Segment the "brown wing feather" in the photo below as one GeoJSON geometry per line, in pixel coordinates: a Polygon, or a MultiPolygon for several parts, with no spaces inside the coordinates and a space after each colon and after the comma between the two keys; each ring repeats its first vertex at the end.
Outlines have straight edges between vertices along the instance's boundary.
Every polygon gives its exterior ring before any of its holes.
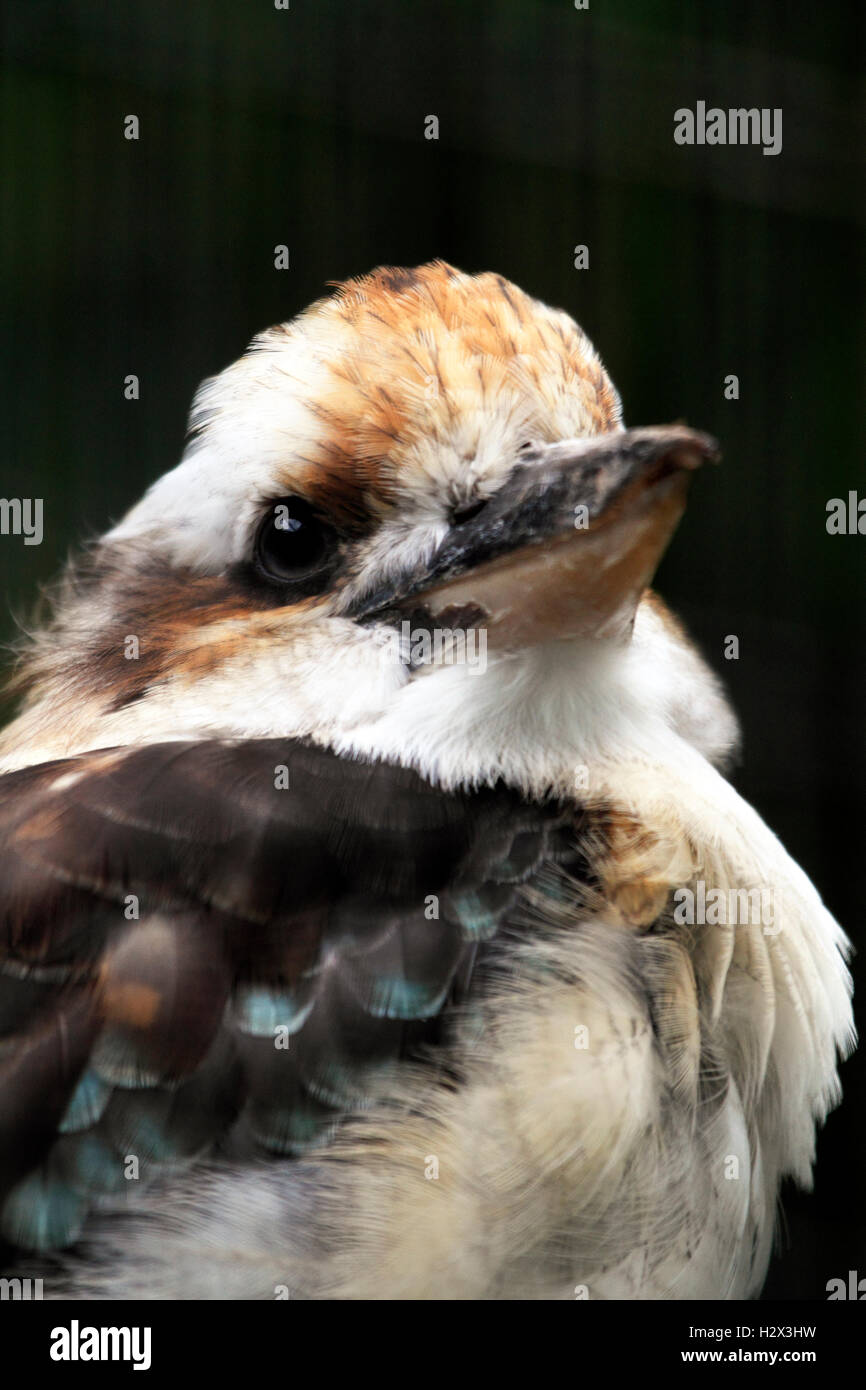
{"type": "Polygon", "coordinates": [[[435,1039],[442,1010],[475,950],[506,918],[518,883],[549,855],[564,814],[553,803],[528,807],[505,789],[445,795],[405,768],[350,762],[298,741],[173,743],[96,752],[10,774],[0,780],[0,1134],[0,1228],[7,1239],[36,1248],[68,1243],[80,1228],[93,1193],[121,1190],[128,1173],[141,1178],[220,1143],[234,1152],[290,1153],[316,1142],[342,1112],[358,1104],[406,1054],[435,1039]]]}

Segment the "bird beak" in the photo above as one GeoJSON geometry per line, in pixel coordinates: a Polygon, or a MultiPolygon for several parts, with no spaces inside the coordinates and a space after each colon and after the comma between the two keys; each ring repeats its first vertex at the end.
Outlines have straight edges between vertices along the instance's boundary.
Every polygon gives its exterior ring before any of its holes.
{"type": "Polygon", "coordinates": [[[627,642],[642,593],[648,586],[683,512],[691,475],[705,460],[717,458],[716,441],[681,425],[622,431],[591,439],[574,439],[524,450],[510,477],[473,518],[453,527],[424,569],[389,594],[370,595],[380,616],[385,610],[435,628],[485,628],[490,646],[507,652],[552,639],[591,637],[627,642]]]}

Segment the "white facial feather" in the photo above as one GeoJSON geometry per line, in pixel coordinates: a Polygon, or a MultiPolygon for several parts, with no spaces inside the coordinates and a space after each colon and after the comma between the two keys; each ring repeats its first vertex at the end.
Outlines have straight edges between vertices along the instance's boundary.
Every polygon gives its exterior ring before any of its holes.
{"type": "Polygon", "coordinates": [[[304,454],[322,435],[322,427],[307,406],[325,390],[327,371],[301,336],[289,333],[277,351],[251,352],[199,387],[190,416],[191,440],[180,463],[153,484],[146,494],[106,536],[107,542],[146,542],[156,545],[178,566],[200,573],[217,573],[246,556],[264,505],[283,491],[274,481],[278,466],[304,454]]]}

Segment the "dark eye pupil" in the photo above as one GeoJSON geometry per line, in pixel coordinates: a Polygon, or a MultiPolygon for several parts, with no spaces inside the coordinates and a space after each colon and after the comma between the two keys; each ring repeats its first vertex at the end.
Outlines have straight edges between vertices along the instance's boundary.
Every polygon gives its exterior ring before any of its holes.
{"type": "Polygon", "coordinates": [[[263,520],[257,537],[256,557],[258,564],[267,577],[274,580],[286,582],[308,579],[325,569],[332,550],[333,532],[314,512],[304,498],[288,497],[274,504],[263,520]]]}

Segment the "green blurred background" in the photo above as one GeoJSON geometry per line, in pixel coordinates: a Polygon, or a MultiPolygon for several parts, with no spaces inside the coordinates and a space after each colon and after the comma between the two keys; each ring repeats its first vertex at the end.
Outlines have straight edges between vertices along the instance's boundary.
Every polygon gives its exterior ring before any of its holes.
{"type": "MultiPolygon", "coordinates": [[[[865,894],[866,537],[826,534],[826,501],[865,486],[864,224],[866,220],[866,13],[860,3],[760,3],[756,0],[594,0],[581,12],[568,0],[292,0],[286,12],[266,0],[5,0],[0,101],[0,339],[2,343],[2,495],[45,498],[45,538],[40,548],[0,537],[1,638],[8,641],[72,546],[119,516],[180,455],[189,400],[199,380],[236,357],[256,330],[291,316],[334,280],[386,263],[413,264],[440,255],[467,270],[494,269],[575,315],[596,342],[622,394],[628,424],[684,419],[719,436],[725,463],[697,480],[689,511],[658,580],[728,684],[744,724],[744,759],[735,779],[806,868],[857,943],[865,894]],[[673,143],[673,111],[702,99],[710,105],[783,108],[783,152],[774,159],[751,147],[680,148],[673,143]],[[140,401],[123,399],[127,373],[141,377],[140,401]],[[740,636],[740,660],[723,660],[725,635],[740,636]],[[274,245],[290,246],[290,270],[274,270],[274,245]],[[574,245],[589,245],[590,269],[574,270],[574,245]],[[737,373],[741,399],[725,401],[723,379],[737,373]],[[126,115],[139,116],[140,140],[124,140],[126,115]],[[424,140],[425,116],[440,119],[439,141],[424,140]]],[[[786,1228],[766,1296],[823,1299],[828,1279],[866,1270],[862,1186],[866,1173],[865,1070],[856,1060],[844,1069],[846,1099],[821,1136],[815,1195],[786,1194],[786,1228]]]]}

